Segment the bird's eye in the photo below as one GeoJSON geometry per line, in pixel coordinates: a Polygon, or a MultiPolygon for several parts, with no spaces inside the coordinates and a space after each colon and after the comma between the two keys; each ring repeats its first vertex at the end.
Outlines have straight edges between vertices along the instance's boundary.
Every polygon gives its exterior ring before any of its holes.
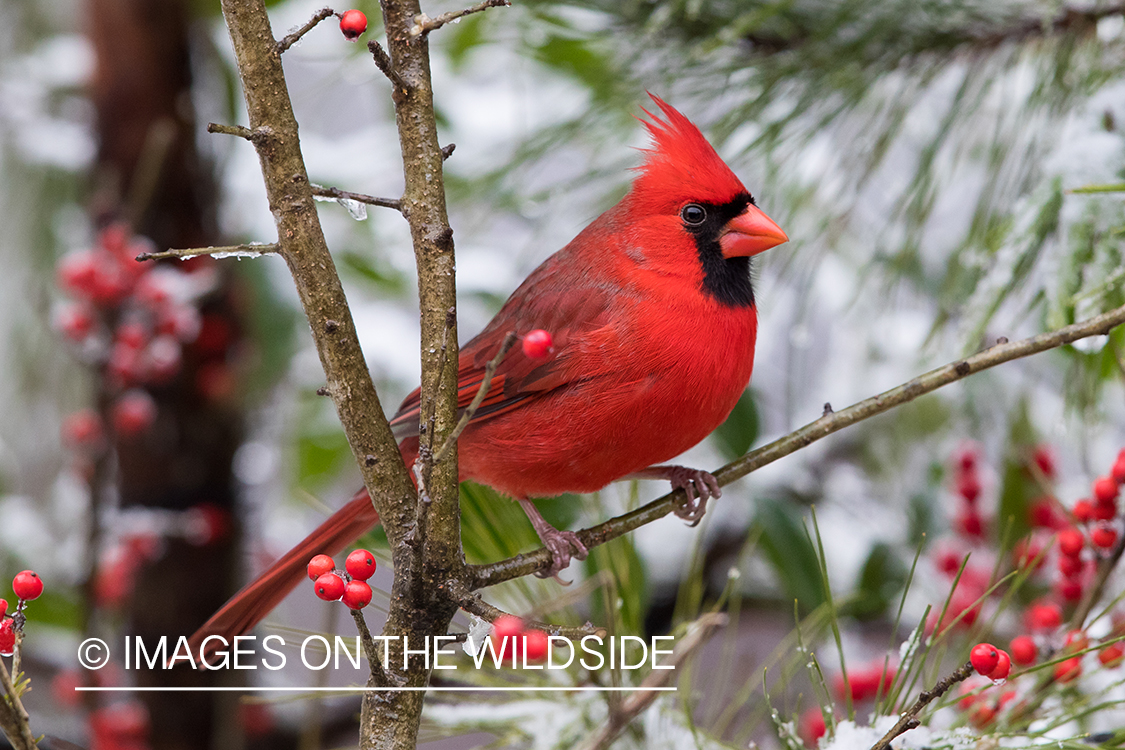
{"type": "Polygon", "coordinates": [[[705,221],[707,214],[703,206],[692,203],[683,207],[681,211],[681,217],[686,224],[696,226],[701,224],[705,221]]]}

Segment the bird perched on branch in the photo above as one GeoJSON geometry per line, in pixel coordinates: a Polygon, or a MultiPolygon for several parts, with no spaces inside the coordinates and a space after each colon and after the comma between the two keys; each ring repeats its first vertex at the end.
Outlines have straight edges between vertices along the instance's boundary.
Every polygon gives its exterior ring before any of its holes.
{"type": "MultiPolygon", "coordinates": [[[[717,481],[705,471],[663,464],[704,439],[725,420],[748,385],[753,367],[757,319],[750,269],[751,257],[789,239],[756,205],[752,196],[688,118],[653,95],[660,112],[644,123],[653,141],[629,193],[529,275],[480,334],[460,348],[458,408],[466,409],[480,388],[485,369],[509,332],[548,331],[553,346],[546,356],[531,356],[517,346],[501,360],[484,398],[458,441],[460,477],[487,485],[519,501],[551,555],[553,564],[539,574],[551,577],[588,552],[575,533],[553,528],[538,512],[530,498],[596,490],[622,478],[666,479],[689,496],[675,514],[695,524],[710,497],[721,495],[717,481]]],[[[379,517],[363,490],[256,581],[244,588],[194,636],[196,641],[208,634],[232,636],[249,630],[296,585],[312,555],[336,553],[374,525],[379,517]]],[[[408,396],[391,421],[408,467],[418,452],[419,391],[408,396]]]]}

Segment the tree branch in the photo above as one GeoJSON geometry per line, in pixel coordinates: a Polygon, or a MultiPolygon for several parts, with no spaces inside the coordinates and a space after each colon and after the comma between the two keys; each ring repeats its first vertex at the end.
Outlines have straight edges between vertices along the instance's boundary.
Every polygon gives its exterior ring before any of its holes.
{"type": "MultiPolygon", "coordinates": [[[[494,622],[499,616],[512,615],[484,601],[479,593],[471,591],[461,581],[453,580],[447,583],[449,593],[459,604],[464,611],[489,622],[494,622]]],[[[544,622],[521,618],[527,628],[540,630],[549,634],[572,639],[580,639],[587,636],[593,636],[604,638],[607,632],[605,628],[599,628],[588,624],[582,627],[565,627],[544,622]]]]}
{"type": "Polygon", "coordinates": [[[331,8],[325,7],[318,11],[308,22],[298,29],[277,42],[277,50],[279,54],[283,53],[310,31],[323,20],[335,15],[335,11],[331,8]]]}
{"type": "Polygon", "coordinates": [[[0,659],[0,703],[0,727],[15,750],[36,750],[37,746],[29,724],[29,716],[16,692],[12,679],[2,659],[0,659]]]}
{"type": "Polygon", "coordinates": [[[920,725],[918,715],[927,704],[940,697],[954,685],[968,678],[974,671],[971,662],[966,662],[951,674],[942,680],[929,691],[923,691],[915,703],[909,710],[902,714],[898,722],[877,742],[872,746],[871,750],[889,750],[891,741],[907,731],[920,725]]]}
{"type": "Polygon", "coordinates": [[[395,90],[406,93],[407,89],[407,85],[401,76],[395,69],[390,57],[378,41],[371,39],[368,43],[368,49],[372,53],[375,64],[391,82],[395,90]]]}
{"type": "Polygon", "coordinates": [[[176,258],[184,260],[201,256],[211,256],[216,258],[233,257],[254,257],[281,252],[277,243],[250,243],[230,246],[212,246],[204,248],[172,249],[166,251],[143,253],[134,258],[138,262],[176,258]]]}
{"type": "Polygon", "coordinates": [[[454,429],[433,458],[434,463],[440,463],[446,456],[469,423],[484,399],[490,387],[495,372],[516,340],[516,331],[510,331],[505,337],[498,352],[486,365],[482,381],[473,399],[462,415],[454,429]]]}
{"type": "Polygon", "coordinates": [[[690,624],[684,637],[675,645],[672,655],[662,666],[674,668],[653,669],[641,683],[641,689],[628,697],[613,711],[604,725],[577,746],[577,750],[606,750],[635,718],[649,708],[659,695],[659,691],[643,689],[667,686],[677,674],[675,669],[708,641],[716,630],[726,625],[728,618],[724,613],[713,612],[704,614],[690,624]]]}
{"type": "MultiPolygon", "coordinates": [[[[1013,342],[999,344],[976,354],[930,371],[906,383],[837,412],[826,412],[821,418],[730,463],[713,473],[720,485],[725,485],[842,429],[870,418],[976,373],[1003,363],[1059,347],[1094,335],[1104,335],[1125,321],[1125,305],[1103,314],[1062,328],[1013,342]]],[[[631,512],[578,532],[578,537],[589,550],[665,516],[685,500],[684,490],[677,490],[631,512]]],[[[546,549],[541,549],[491,564],[468,566],[473,588],[480,588],[527,575],[548,567],[552,558],[546,549]]]]}
{"type": "Polygon", "coordinates": [[[338,188],[321,186],[314,183],[311,187],[314,195],[327,198],[351,200],[370,205],[402,211],[401,200],[370,196],[365,194],[342,190],[338,188]]]}
{"type": "Polygon", "coordinates": [[[412,36],[424,35],[445,25],[467,15],[480,12],[495,7],[510,7],[510,0],[486,0],[463,10],[444,13],[432,19],[422,12],[415,17],[415,23],[409,31],[412,36]]]}

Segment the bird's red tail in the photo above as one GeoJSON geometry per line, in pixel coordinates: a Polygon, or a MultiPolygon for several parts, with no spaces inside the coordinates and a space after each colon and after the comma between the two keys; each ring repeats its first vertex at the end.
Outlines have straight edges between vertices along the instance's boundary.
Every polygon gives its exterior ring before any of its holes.
{"type": "MultiPolygon", "coordinates": [[[[209,636],[221,636],[228,645],[235,636],[248,632],[282,601],[306,575],[306,568],[310,559],[317,554],[334,555],[378,523],[380,517],[373,507],[366,489],[361,489],[348,503],[326,520],[308,536],[275,562],[268,570],[237,593],[194,634],[189,641],[193,654],[200,654],[199,650],[209,636]]],[[[223,647],[224,641],[212,641],[215,647],[223,647]]]]}

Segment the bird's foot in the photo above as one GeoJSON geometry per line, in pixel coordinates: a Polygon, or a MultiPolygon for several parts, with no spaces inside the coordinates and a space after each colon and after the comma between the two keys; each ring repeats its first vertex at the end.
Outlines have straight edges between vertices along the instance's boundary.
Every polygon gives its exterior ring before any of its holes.
{"type": "Polygon", "coordinates": [[[551,565],[546,569],[537,571],[535,575],[541,578],[554,578],[563,585],[569,584],[558,578],[558,573],[568,567],[572,558],[583,560],[587,557],[588,551],[575,532],[558,530],[545,520],[531,501],[526,499],[519,499],[519,503],[527,515],[545,547],[551,554],[551,565]]]}
{"type": "Polygon", "coordinates": [[[671,466],[666,476],[674,489],[683,489],[687,499],[674,509],[674,514],[694,527],[700,522],[705,512],[707,501],[712,497],[717,498],[721,497],[722,491],[715,477],[708,472],[681,466],[671,466]]]}
{"type": "Polygon", "coordinates": [[[589,551],[573,531],[561,531],[551,527],[551,531],[545,534],[539,534],[545,547],[551,552],[552,560],[550,567],[544,570],[536,571],[535,576],[542,578],[553,578],[562,585],[567,585],[571,583],[558,577],[558,573],[568,567],[572,558],[585,561],[589,551]]]}

